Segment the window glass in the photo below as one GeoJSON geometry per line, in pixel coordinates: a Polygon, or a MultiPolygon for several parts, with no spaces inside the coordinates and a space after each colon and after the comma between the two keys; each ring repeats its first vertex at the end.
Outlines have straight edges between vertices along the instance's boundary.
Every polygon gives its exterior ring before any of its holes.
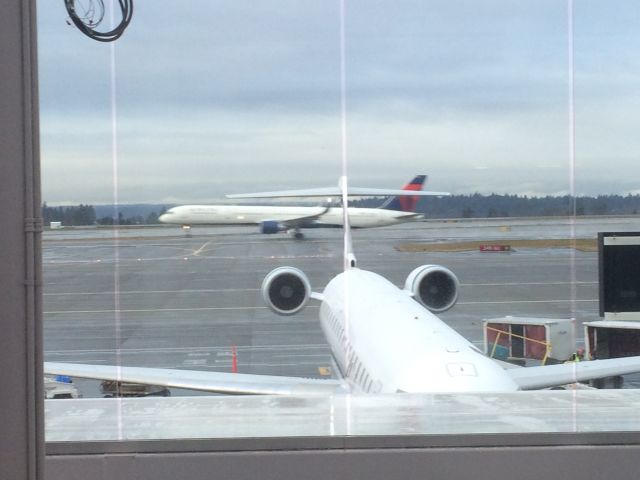
{"type": "MultiPolygon", "coordinates": [[[[68,20],[62,1],[38,3],[44,234],[44,341],[46,362],[84,365],[81,371],[58,366],[47,387],[47,408],[48,440],[284,436],[637,430],[637,424],[591,414],[610,401],[631,410],[638,374],[622,376],[615,360],[602,380],[571,385],[568,390],[515,391],[552,387],[505,371],[576,360],[588,361],[617,350],[602,339],[621,339],[620,326],[593,325],[585,341],[585,322],[599,321],[597,232],[639,232],[635,120],[638,115],[637,11],[633,2],[570,2],[360,1],[266,0],[258,3],[192,0],[186,3],[137,1],[131,22],[119,40],[106,44],[86,37],[68,20]],[[391,281],[356,273],[330,285],[346,264],[339,194],[316,198],[229,200],[227,194],[336,186],[346,164],[350,187],[441,191],[430,197],[382,195],[352,198],[353,250],[360,271],[372,271],[391,281]],[[340,381],[354,359],[352,395],[323,389],[340,381]],[[324,382],[321,393],[291,397],[312,390],[308,378],[324,382]],[[299,312],[288,316],[308,295],[307,282],[316,294],[299,312]],[[174,417],[150,429],[144,419],[174,417]],[[298,268],[279,276],[268,273],[283,265],[298,268]],[[255,396],[219,395],[210,385],[225,393],[269,393],[255,396]],[[164,384],[186,375],[182,388],[164,384]],[[262,299],[272,294],[279,300],[269,308],[262,299]],[[118,365],[115,381],[104,370],[118,365]],[[304,387],[290,387],[290,378],[299,378],[304,387]],[[431,304],[431,314],[417,303],[431,304]],[[130,371],[128,367],[163,369],[130,371]],[[125,397],[120,403],[103,397],[125,397]]],[[[84,21],[112,25],[111,2],[86,1],[78,10],[84,21]]],[[[633,355],[638,342],[627,342],[625,356],[633,355]]]]}

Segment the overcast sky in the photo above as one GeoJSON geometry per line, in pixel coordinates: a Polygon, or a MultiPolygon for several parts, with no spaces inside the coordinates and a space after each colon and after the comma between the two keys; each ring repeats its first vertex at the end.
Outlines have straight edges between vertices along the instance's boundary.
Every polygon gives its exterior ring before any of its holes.
{"type": "MultiPolygon", "coordinates": [[[[190,0],[183,2],[136,0],[132,23],[115,46],[117,169],[113,161],[110,45],[93,41],[68,24],[63,1],[42,0],[38,3],[43,187],[43,199],[50,203],[171,203],[214,202],[227,193],[334,185],[340,173],[341,152],[339,0],[190,0]]],[[[566,0],[346,0],[347,145],[350,181],[352,185],[397,188],[416,173],[429,174],[431,189],[459,193],[563,194],[571,192],[568,29],[566,0]]],[[[575,0],[575,193],[640,193],[638,178],[640,154],[640,6],[634,1],[575,0]]]]}

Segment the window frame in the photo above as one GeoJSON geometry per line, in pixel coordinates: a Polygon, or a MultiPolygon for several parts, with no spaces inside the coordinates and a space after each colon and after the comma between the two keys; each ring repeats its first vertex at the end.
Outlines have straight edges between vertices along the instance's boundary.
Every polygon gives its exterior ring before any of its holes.
{"type": "Polygon", "coordinates": [[[0,70],[0,82],[8,107],[0,109],[5,137],[12,141],[0,143],[0,154],[3,160],[0,194],[5,208],[5,228],[0,239],[0,253],[4,266],[0,285],[12,287],[0,302],[0,310],[4,318],[3,335],[18,339],[11,348],[0,350],[0,357],[5,365],[12,365],[0,371],[4,389],[13,393],[2,397],[2,472],[12,478],[44,479],[44,466],[47,470],[46,480],[77,478],[104,478],[108,471],[113,477],[210,479],[216,470],[260,477],[327,479],[328,475],[360,475],[375,479],[388,478],[390,473],[404,471],[411,478],[423,478],[425,470],[435,477],[470,475],[482,479],[520,472],[523,478],[564,478],[568,475],[591,477],[598,466],[601,476],[636,473],[640,450],[640,432],[580,432],[561,434],[528,434],[360,437],[339,437],[182,440],[176,441],[50,443],[46,445],[46,462],[44,458],[42,374],[41,297],[39,279],[25,275],[29,263],[37,270],[41,262],[40,254],[38,132],[35,0],[10,0],[5,6],[0,22],[0,52],[7,68],[0,70]]]}

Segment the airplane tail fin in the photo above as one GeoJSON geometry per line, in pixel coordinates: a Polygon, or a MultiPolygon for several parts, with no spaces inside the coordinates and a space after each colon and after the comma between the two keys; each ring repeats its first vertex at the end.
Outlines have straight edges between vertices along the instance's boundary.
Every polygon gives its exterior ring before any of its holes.
{"type": "MultiPolygon", "coordinates": [[[[387,199],[379,208],[390,210],[394,210],[408,212],[414,212],[418,201],[420,197],[418,196],[392,196],[387,199]]],[[[427,182],[428,176],[424,175],[418,175],[403,187],[402,190],[409,191],[420,191],[427,182]]]]}

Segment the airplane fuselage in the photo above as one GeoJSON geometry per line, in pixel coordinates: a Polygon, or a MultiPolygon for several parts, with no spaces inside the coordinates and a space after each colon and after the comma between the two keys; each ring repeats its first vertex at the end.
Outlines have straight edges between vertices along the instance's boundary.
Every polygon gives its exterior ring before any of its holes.
{"type": "MultiPolygon", "coordinates": [[[[324,211],[325,207],[285,206],[225,205],[185,205],[172,208],[159,218],[160,222],[181,225],[250,225],[268,221],[286,222],[295,219],[317,215],[324,211]]],[[[355,228],[368,228],[392,225],[417,219],[423,217],[412,212],[406,212],[373,208],[363,208],[349,207],[350,225],[355,228]]],[[[343,222],[342,208],[330,208],[317,219],[310,221],[304,228],[327,226],[342,226],[343,222]]]]}
{"type": "Polygon", "coordinates": [[[376,273],[354,268],[336,276],[325,288],[320,313],[321,324],[339,368],[353,391],[378,393],[415,392],[450,392],[515,391],[519,388],[500,366],[429,311],[413,300],[408,292],[400,289],[376,273]]]}

